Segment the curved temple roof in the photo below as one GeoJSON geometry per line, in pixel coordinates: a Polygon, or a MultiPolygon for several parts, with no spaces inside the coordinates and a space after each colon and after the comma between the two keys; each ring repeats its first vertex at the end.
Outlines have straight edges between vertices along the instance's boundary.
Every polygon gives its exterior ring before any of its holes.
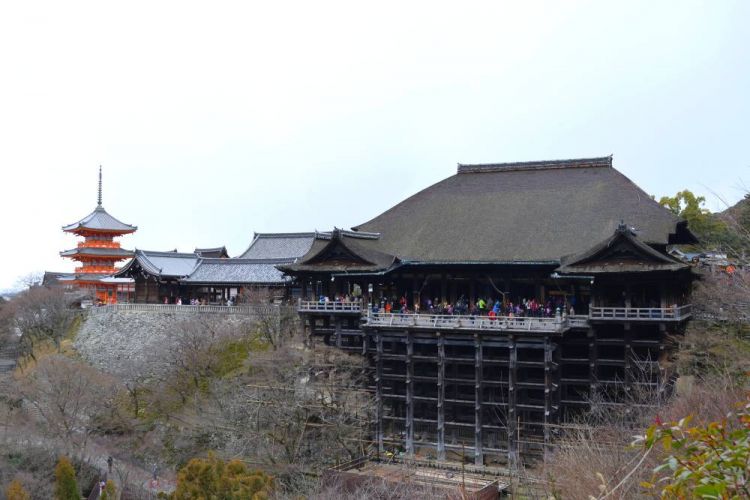
{"type": "Polygon", "coordinates": [[[694,236],[687,230],[685,222],[661,206],[624,175],[612,167],[612,157],[584,159],[473,165],[459,165],[458,173],[415,194],[354,230],[380,233],[380,239],[363,243],[373,249],[413,262],[466,263],[478,262],[559,263],[562,256],[584,251],[611,236],[623,219],[634,226],[642,242],[656,245],[694,241],[694,236]]]}
{"type": "Polygon", "coordinates": [[[87,247],[79,247],[77,248],[60,252],[60,255],[64,257],[85,256],[89,256],[111,258],[124,259],[133,256],[134,252],[130,250],[119,248],[109,248],[87,247]]]}
{"type": "Polygon", "coordinates": [[[97,232],[107,232],[123,234],[131,233],[137,231],[137,226],[130,225],[122,222],[112,216],[100,205],[94,209],[94,211],[82,219],[72,224],[62,227],[63,231],[70,232],[76,232],[86,230],[97,232]]]}
{"type": "Polygon", "coordinates": [[[119,271],[114,276],[119,277],[128,276],[132,268],[137,265],[146,272],[152,275],[162,277],[181,278],[189,275],[198,263],[199,257],[193,253],[163,252],[140,250],[136,249],[133,259],[129,262],[119,271]]]}

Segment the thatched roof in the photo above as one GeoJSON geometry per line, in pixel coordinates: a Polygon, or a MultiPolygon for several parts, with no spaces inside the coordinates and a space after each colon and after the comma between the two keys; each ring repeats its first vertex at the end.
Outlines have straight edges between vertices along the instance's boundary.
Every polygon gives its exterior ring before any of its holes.
{"type": "MultiPolygon", "coordinates": [[[[362,242],[372,250],[396,256],[405,261],[445,263],[499,262],[506,263],[558,263],[562,256],[585,251],[611,236],[622,220],[635,228],[642,242],[660,246],[675,243],[686,243],[694,240],[685,222],[661,206],[623,174],[613,168],[611,157],[572,160],[480,165],[459,165],[458,173],[410,197],[371,220],[354,228],[358,231],[378,232],[380,239],[362,242]]],[[[311,251],[302,260],[311,257],[311,251]]]]}

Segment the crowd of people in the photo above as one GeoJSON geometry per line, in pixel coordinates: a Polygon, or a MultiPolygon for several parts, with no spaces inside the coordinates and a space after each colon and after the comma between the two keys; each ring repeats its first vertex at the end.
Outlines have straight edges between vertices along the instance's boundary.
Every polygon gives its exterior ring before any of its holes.
{"type": "Polygon", "coordinates": [[[543,302],[534,298],[530,299],[521,298],[516,301],[503,301],[498,298],[479,298],[473,304],[462,295],[455,303],[430,299],[411,304],[404,294],[400,298],[384,299],[372,303],[372,313],[413,313],[449,315],[467,315],[496,317],[500,316],[515,317],[552,317],[558,314],[575,314],[576,302],[575,296],[566,300],[562,297],[551,298],[543,302]]]}

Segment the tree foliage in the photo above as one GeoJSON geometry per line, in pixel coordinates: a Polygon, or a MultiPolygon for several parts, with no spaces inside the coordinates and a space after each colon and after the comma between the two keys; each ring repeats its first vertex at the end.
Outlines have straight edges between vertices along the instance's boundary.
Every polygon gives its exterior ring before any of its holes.
{"type": "Polygon", "coordinates": [[[666,454],[661,464],[655,468],[653,481],[641,483],[647,489],[661,489],[662,498],[738,499],[750,497],[750,401],[725,419],[700,426],[690,426],[691,417],[665,424],[655,424],[648,429],[646,435],[639,439],[648,451],[660,444],[666,454]]]}
{"type": "Polygon", "coordinates": [[[61,456],[58,461],[55,471],[56,484],[55,485],[55,500],[80,500],[81,497],[77,483],[75,470],[69,459],[65,456],[61,456]]]}
{"type": "Polygon", "coordinates": [[[7,500],[31,500],[31,496],[29,494],[25,489],[22,484],[19,480],[12,480],[6,489],[5,494],[7,500]]]}
{"type": "Polygon", "coordinates": [[[243,462],[236,460],[225,462],[211,452],[206,459],[196,458],[191,460],[178,473],[176,489],[169,498],[174,500],[201,499],[240,499],[261,500],[269,498],[273,488],[273,478],[260,471],[250,471],[243,462]]]}
{"type": "Polygon", "coordinates": [[[676,215],[688,220],[688,226],[697,237],[703,242],[709,244],[722,243],[729,237],[726,224],[712,215],[710,211],[705,207],[705,197],[696,195],[687,189],[676,193],[674,197],[664,196],[660,198],[659,203],[676,215]]]}
{"type": "Polygon", "coordinates": [[[114,500],[117,498],[116,493],[116,488],[114,482],[111,480],[107,480],[104,488],[100,496],[100,500],[114,500]]]}

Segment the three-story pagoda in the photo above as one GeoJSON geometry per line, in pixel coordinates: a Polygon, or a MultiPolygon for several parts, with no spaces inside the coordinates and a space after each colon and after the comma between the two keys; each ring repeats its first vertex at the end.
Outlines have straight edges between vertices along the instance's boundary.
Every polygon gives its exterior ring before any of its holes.
{"type": "Polygon", "coordinates": [[[121,248],[120,243],[114,239],[135,232],[138,227],[121,222],[109,214],[102,205],[102,179],[100,166],[99,177],[98,200],[95,210],[79,221],[63,227],[63,231],[85,238],[75,248],[61,252],[60,255],[80,263],[73,275],[66,280],[82,289],[89,290],[99,303],[116,303],[118,294],[127,293],[132,286],[132,280],[112,277],[118,271],[117,262],[133,257],[133,251],[121,248]]]}

